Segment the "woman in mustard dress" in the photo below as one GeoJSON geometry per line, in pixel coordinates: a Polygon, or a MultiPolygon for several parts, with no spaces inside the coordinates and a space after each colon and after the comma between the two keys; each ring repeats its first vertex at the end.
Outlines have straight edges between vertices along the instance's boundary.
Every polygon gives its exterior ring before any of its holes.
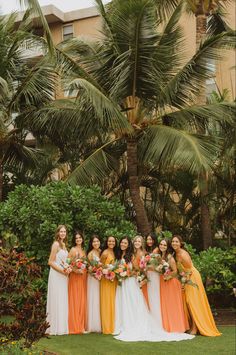
{"type": "MultiPolygon", "coordinates": [[[[86,269],[82,270],[75,269],[71,273],[69,277],[68,293],[69,313],[68,319],[69,329],[69,334],[77,334],[84,333],[86,329],[87,317],[87,274],[86,269]]],[[[74,236],[73,243],[74,246],[70,249],[69,258],[75,259],[87,257],[83,248],[84,242],[84,238],[81,232],[77,231],[74,236]]]]}
{"type": "Polygon", "coordinates": [[[196,334],[199,330],[199,333],[205,336],[220,336],[221,334],[216,327],[214,319],[210,308],[205,290],[202,281],[200,274],[197,269],[193,266],[191,258],[188,252],[184,248],[184,243],[182,239],[179,235],[172,236],[171,244],[174,251],[174,256],[177,262],[177,266],[189,275],[190,280],[198,286],[196,287],[186,284],[185,287],[185,297],[187,306],[191,320],[191,334],[196,334]]]}
{"type": "MultiPolygon", "coordinates": [[[[102,334],[111,334],[114,332],[115,322],[115,301],[117,282],[116,280],[112,281],[108,280],[103,277],[101,281],[100,292],[101,292],[100,297],[101,314],[101,318],[102,334]]],[[[117,247],[117,242],[115,237],[109,236],[105,242],[104,250],[101,255],[101,259],[100,260],[103,265],[108,265],[114,263],[116,259],[117,247]]]]}

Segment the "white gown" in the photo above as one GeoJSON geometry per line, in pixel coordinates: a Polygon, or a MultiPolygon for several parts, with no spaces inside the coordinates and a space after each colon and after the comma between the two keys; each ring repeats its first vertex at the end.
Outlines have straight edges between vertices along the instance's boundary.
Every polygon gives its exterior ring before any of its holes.
{"type": "MultiPolygon", "coordinates": [[[[47,322],[49,322],[50,326],[46,331],[47,334],[53,335],[57,335],[68,334],[68,278],[57,271],[50,267],[48,282],[47,305],[47,322]]],[[[57,253],[55,262],[57,266],[61,266],[62,262],[66,262],[66,259],[69,253],[65,250],[61,249],[57,253]]]]}
{"type": "Polygon", "coordinates": [[[148,296],[150,310],[151,316],[152,316],[155,323],[162,326],[161,306],[160,297],[160,276],[157,272],[153,271],[148,271],[147,274],[149,281],[147,284],[148,296]]]}
{"type": "Polygon", "coordinates": [[[135,277],[130,277],[122,282],[122,285],[117,287],[116,296],[115,327],[114,338],[118,340],[127,341],[150,341],[154,342],[169,341],[176,341],[192,339],[195,336],[183,333],[169,333],[163,330],[161,322],[158,324],[157,320],[154,320],[149,311],[145,302],[143,294],[135,277]]]}
{"type": "Polygon", "coordinates": [[[87,283],[87,311],[88,315],[87,322],[87,330],[90,332],[101,332],[101,328],[100,307],[100,281],[96,280],[93,276],[89,275],[88,274],[87,283]]]}

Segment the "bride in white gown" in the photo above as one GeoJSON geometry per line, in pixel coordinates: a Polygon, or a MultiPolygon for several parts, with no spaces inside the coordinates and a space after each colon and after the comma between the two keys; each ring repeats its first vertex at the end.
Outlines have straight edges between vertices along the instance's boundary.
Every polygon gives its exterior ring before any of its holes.
{"type": "MultiPolygon", "coordinates": [[[[156,320],[154,320],[149,312],[142,292],[135,276],[131,276],[123,281],[121,286],[118,286],[116,294],[116,302],[115,335],[115,339],[126,341],[151,341],[155,342],[166,341],[176,341],[192,339],[194,336],[183,333],[168,333],[163,330],[161,322],[158,325],[156,320]]],[[[119,246],[119,258],[124,260],[132,268],[133,253],[132,252],[132,243],[129,237],[125,237],[121,239],[119,246]]],[[[134,238],[134,247],[138,249],[143,245],[143,238],[139,236],[134,238]]]]}
{"type": "Polygon", "coordinates": [[[52,245],[51,251],[48,263],[50,265],[50,269],[48,281],[47,306],[47,319],[46,319],[50,326],[46,331],[46,334],[53,335],[57,335],[68,334],[68,278],[67,276],[70,270],[71,269],[66,270],[65,267],[66,263],[66,259],[68,255],[68,251],[66,249],[65,243],[67,235],[67,231],[65,225],[59,225],[56,231],[55,239],[56,239],[52,245]]]}

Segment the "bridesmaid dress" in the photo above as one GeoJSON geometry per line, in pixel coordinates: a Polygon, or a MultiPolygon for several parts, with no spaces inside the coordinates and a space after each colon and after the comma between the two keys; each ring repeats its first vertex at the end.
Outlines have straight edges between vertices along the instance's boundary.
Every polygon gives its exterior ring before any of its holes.
{"type": "MultiPolygon", "coordinates": [[[[47,317],[46,319],[50,326],[46,331],[47,334],[52,335],[57,335],[68,334],[68,277],[64,275],[50,267],[49,277],[48,281],[47,304],[47,317]]],[[[60,267],[62,263],[66,261],[68,254],[67,250],[61,249],[57,252],[56,257],[55,264],[60,267]]]]}
{"type": "Polygon", "coordinates": [[[82,274],[78,274],[72,271],[69,276],[68,294],[69,302],[69,315],[68,319],[69,327],[69,334],[77,334],[84,333],[86,329],[87,317],[87,274],[86,269],[82,274]]]}
{"type": "Polygon", "coordinates": [[[195,287],[191,285],[185,285],[185,297],[188,309],[200,333],[205,336],[220,336],[221,334],[216,327],[214,319],[210,308],[205,290],[202,281],[200,274],[196,268],[192,264],[191,268],[186,268],[183,263],[181,264],[177,261],[177,267],[180,266],[180,268],[187,272],[191,272],[190,280],[199,287],[195,287]]]}
{"type": "Polygon", "coordinates": [[[165,281],[162,274],[160,277],[160,293],[161,307],[162,321],[163,327],[166,331],[171,332],[177,332],[182,333],[189,329],[188,319],[184,311],[184,305],[181,285],[179,281],[175,278],[165,281]]]}
{"type": "MultiPolygon", "coordinates": [[[[116,293],[117,281],[116,280],[112,281],[112,282],[104,278],[102,278],[101,282],[100,295],[101,317],[102,333],[105,334],[111,334],[114,332],[115,320],[115,297],[116,293]]],[[[112,257],[109,253],[103,263],[105,265],[112,264],[114,261],[113,257],[112,257]]]]}
{"type": "MultiPolygon", "coordinates": [[[[87,328],[88,332],[101,332],[101,325],[100,306],[100,281],[96,279],[92,276],[88,274],[87,287],[87,328]]],[[[92,254],[92,251],[91,253],[92,260],[94,259],[92,258],[97,258],[97,256],[92,254]]]]}

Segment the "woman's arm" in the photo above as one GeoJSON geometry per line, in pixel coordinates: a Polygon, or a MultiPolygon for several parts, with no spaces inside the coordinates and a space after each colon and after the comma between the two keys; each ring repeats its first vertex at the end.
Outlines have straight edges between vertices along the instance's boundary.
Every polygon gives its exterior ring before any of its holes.
{"type": "Polygon", "coordinates": [[[106,258],[107,260],[108,252],[107,250],[104,250],[101,255],[101,259],[100,260],[102,264],[105,264],[106,258]]]}
{"type": "Polygon", "coordinates": [[[177,267],[175,259],[174,259],[171,255],[169,259],[169,263],[171,270],[170,276],[171,274],[172,276],[177,274],[177,267]]]}
{"type": "Polygon", "coordinates": [[[56,258],[56,255],[58,251],[59,245],[59,243],[57,241],[52,244],[52,246],[51,251],[48,262],[49,263],[47,264],[55,270],[59,272],[64,275],[65,275],[65,274],[62,267],[58,266],[55,262],[56,258]]]}

